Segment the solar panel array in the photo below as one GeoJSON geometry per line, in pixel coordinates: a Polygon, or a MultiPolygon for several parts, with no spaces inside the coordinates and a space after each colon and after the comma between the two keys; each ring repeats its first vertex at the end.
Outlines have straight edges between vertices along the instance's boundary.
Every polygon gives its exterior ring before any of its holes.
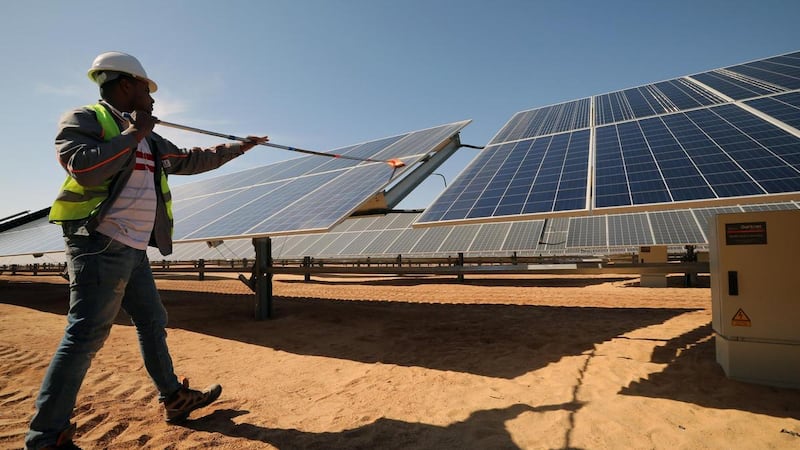
{"type": "MultiPolygon", "coordinates": [[[[707,242],[710,222],[714,214],[783,209],[800,209],[800,202],[783,202],[769,204],[747,205],[577,217],[570,217],[476,224],[450,225],[426,228],[411,228],[412,223],[419,218],[420,213],[392,213],[381,216],[356,217],[345,220],[328,232],[278,236],[273,238],[272,249],[274,258],[298,259],[307,256],[318,258],[393,258],[399,255],[410,257],[453,257],[460,253],[470,256],[508,256],[516,252],[518,256],[591,255],[636,252],[639,246],[666,245],[679,249],[684,245],[693,244],[703,247],[707,242]]],[[[60,231],[43,219],[22,229],[10,230],[0,234],[0,255],[27,254],[27,256],[0,256],[0,264],[29,264],[35,262],[63,262],[63,243],[60,231]],[[44,253],[53,252],[41,260],[32,258],[27,251],[13,252],[30,247],[30,243],[37,239],[47,243],[39,248],[44,253]]],[[[148,250],[151,261],[180,261],[254,258],[252,239],[229,239],[214,247],[209,247],[206,242],[177,243],[171,256],[164,258],[154,247],[148,250]]]]}
{"type": "Polygon", "coordinates": [[[780,56],[514,114],[484,149],[419,218],[419,225],[485,221],[488,217],[515,220],[542,217],[555,212],[574,215],[648,209],[649,205],[672,205],[676,208],[691,207],[694,201],[710,205],[736,203],[738,198],[800,194],[800,51],[780,56]]]}
{"type": "MultiPolygon", "coordinates": [[[[251,237],[286,234],[304,231],[325,231],[340,222],[406,170],[412,168],[418,161],[447,144],[470,121],[462,121],[336,149],[331,153],[372,160],[400,159],[406,164],[404,168],[396,169],[387,163],[315,156],[302,157],[192,183],[177,186],[173,189],[174,241],[197,241],[246,236],[251,237]]],[[[48,223],[46,217],[0,233],[0,256],[61,252],[64,248],[60,227],[48,223]]]]}
{"type": "MultiPolygon", "coordinates": [[[[391,182],[394,171],[388,164],[313,157],[303,157],[174,188],[176,260],[196,259],[228,247],[252,253],[251,241],[242,237],[275,236],[276,256],[355,256],[483,254],[570,254],[654,245],[704,244],[707,240],[707,222],[716,213],[778,208],[797,208],[800,197],[800,51],[784,55],[514,114],[477,157],[424,213],[342,220],[391,182]],[[208,249],[205,240],[228,239],[222,247],[208,249]],[[325,235],[287,235],[333,229],[325,235]],[[411,228],[411,223],[441,225],[435,228],[411,228]],[[750,205],[762,201],[769,205],[750,205]]],[[[468,120],[337,149],[335,153],[378,160],[400,157],[409,167],[450,140],[468,120]]],[[[0,256],[63,251],[60,229],[40,221],[0,233],[0,256]]]]}
{"type": "Polygon", "coordinates": [[[777,209],[800,209],[799,202],[783,202],[774,204],[747,205],[651,212],[543,219],[475,224],[446,225],[438,227],[412,228],[410,223],[418,219],[421,213],[395,213],[375,218],[350,218],[324,235],[302,235],[278,237],[273,240],[273,255],[277,258],[301,258],[305,256],[337,258],[414,256],[447,257],[462,253],[473,256],[507,256],[515,252],[520,256],[600,254],[637,251],[639,246],[666,245],[678,248],[690,244],[704,246],[708,243],[709,222],[714,214],[777,209]]]}
{"type": "Polygon", "coordinates": [[[391,182],[394,177],[452,139],[470,121],[463,121],[338,149],[331,153],[376,160],[399,159],[406,164],[405,168],[397,169],[383,162],[365,162],[348,159],[328,159],[317,156],[307,156],[177,187],[174,191],[175,215],[174,236],[176,241],[204,240],[248,236],[271,236],[302,231],[324,231],[341,221],[391,182]]]}
{"type": "Polygon", "coordinates": [[[43,217],[0,233],[0,256],[45,253],[57,251],[64,251],[64,244],[61,229],[49,223],[47,217],[43,217]]]}

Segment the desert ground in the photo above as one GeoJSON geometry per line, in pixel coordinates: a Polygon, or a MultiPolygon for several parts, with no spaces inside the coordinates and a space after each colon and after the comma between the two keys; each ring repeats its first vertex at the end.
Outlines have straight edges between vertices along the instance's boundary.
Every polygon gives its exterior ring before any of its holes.
{"type": "MultiPolygon", "coordinates": [[[[207,276],[206,280],[174,275],[157,275],[162,299],[170,314],[168,341],[178,374],[189,378],[195,388],[218,382],[224,386],[221,398],[178,426],[164,423],[156,392],[143,367],[134,328],[123,311],[103,349],[97,354],[79,395],[73,419],[78,428],[75,443],[86,449],[661,449],[800,449],[800,391],[731,381],[716,362],[708,278],[701,278],[700,287],[684,288],[680,277],[671,277],[668,288],[640,288],[637,276],[521,276],[469,277],[463,284],[449,277],[383,277],[325,276],[304,283],[302,277],[280,276],[274,281],[274,318],[254,321],[254,294],[233,277],[207,276]]],[[[41,379],[64,330],[69,287],[59,276],[0,275],[0,448],[21,448],[41,379]]]]}

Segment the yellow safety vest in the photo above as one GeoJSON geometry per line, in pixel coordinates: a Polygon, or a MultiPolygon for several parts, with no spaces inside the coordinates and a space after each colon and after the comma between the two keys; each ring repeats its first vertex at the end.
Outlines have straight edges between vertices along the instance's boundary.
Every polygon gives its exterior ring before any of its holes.
{"type": "MultiPolygon", "coordinates": [[[[104,181],[100,186],[86,187],[79,184],[75,179],[68,175],[57,198],[51,207],[49,218],[51,222],[60,223],[64,221],[85,219],[96,215],[104,201],[108,198],[111,179],[104,181]]],[[[103,129],[103,139],[107,141],[121,134],[118,126],[110,113],[102,104],[98,104],[87,106],[96,112],[97,118],[103,129]]],[[[161,168],[160,186],[169,220],[171,225],[173,220],[171,195],[167,181],[167,175],[161,168]]]]}

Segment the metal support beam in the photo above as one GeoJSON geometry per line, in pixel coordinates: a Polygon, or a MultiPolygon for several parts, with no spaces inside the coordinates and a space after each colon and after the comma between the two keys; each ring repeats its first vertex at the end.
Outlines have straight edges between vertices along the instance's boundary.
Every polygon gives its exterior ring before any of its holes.
{"type": "Polygon", "coordinates": [[[256,300],[255,307],[255,316],[256,320],[264,320],[272,317],[272,280],[273,276],[272,269],[271,244],[271,239],[268,237],[264,238],[253,238],[253,244],[255,248],[256,259],[254,267],[255,289],[256,300]]]}
{"type": "Polygon", "coordinates": [[[460,135],[456,133],[446,145],[436,152],[393,186],[384,193],[385,201],[389,210],[398,204],[412,191],[435,171],[438,167],[458,150],[461,146],[460,135]]]}

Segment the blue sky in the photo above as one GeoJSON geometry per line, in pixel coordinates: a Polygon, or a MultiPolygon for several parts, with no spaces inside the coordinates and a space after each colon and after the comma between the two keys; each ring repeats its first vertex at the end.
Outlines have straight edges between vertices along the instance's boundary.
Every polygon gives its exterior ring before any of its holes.
{"type": "MultiPolygon", "coordinates": [[[[59,116],[71,108],[95,102],[98,91],[85,74],[96,54],[115,49],[136,55],[159,85],[154,114],[165,120],[231,134],[268,134],[275,143],[324,151],[351,144],[466,119],[474,120],[461,134],[464,144],[485,145],[514,112],[650,83],[800,49],[800,2],[790,0],[652,1],[384,0],[140,1],[133,2],[20,0],[3,2],[0,11],[0,53],[3,57],[0,133],[3,137],[0,217],[49,206],[65,176],[55,158],[53,141],[59,116]]],[[[209,175],[171,178],[174,185],[296,157],[294,153],[260,147],[209,175]]],[[[440,193],[444,184],[440,177],[430,177],[399,207],[424,208],[440,193]]],[[[211,145],[220,140],[158,126],[156,130],[180,146],[211,145]]],[[[450,182],[475,155],[476,150],[462,149],[438,170],[450,182]]]]}

